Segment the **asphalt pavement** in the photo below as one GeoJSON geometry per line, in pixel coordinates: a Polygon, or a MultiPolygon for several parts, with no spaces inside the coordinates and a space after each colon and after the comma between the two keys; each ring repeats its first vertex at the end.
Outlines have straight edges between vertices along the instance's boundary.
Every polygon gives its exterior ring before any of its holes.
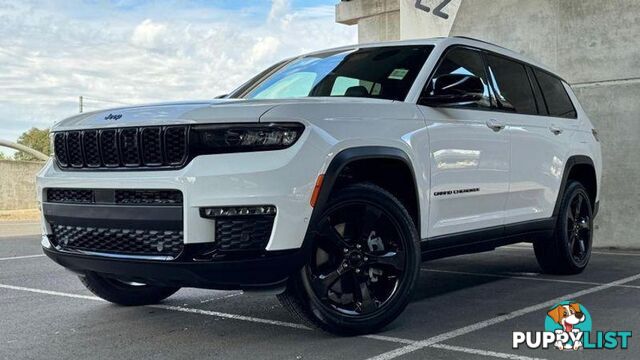
{"type": "Polygon", "coordinates": [[[38,236],[0,236],[0,359],[167,359],[171,358],[192,359],[457,359],[637,359],[640,352],[640,336],[629,338],[629,349],[562,351],[555,349],[513,349],[512,332],[543,331],[547,312],[553,304],[563,300],[577,301],[589,310],[595,330],[640,332],[640,252],[595,251],[588,269],[583,274],[572,276],[549,276],[540,274],[530,246],[512,246],[485,253],[457,257],[424,263],[413,301],[398,319],[378,334],[353,338],[338,337],[302,326],[271,296],[248,294],[236,291],[218,291],[183,289],[159,305],[142,307],[120,307],[101,301],[84,288],[77,277],[42,255],[38,236]]]}

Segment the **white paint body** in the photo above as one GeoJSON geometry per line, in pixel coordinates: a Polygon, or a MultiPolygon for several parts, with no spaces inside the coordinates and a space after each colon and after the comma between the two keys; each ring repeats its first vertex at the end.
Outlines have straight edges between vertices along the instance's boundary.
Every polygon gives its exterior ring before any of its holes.
{"type": "MultiPolygon", "coordinates": [[[[404,102],[361,98],[334,97],[275,100],[216,100],[192,103],[161,104],[109,110],[78,115],[58,123],[52,131],[148,125],[259,122],[301,122],[306,128],[298,143],[285,150],[198,156],[182,169],[155,171],[62,171],[50,160],[37,177],[38,196],[41,201],[44,188],[177,189],[184,193],[184,240],[187,244],[212,242],[215,222],[199,216],[199,207],[269,204],[277,206],[277,216],[267,250],[281,250],[301,247],[312,211],[310,200],[317,177],[325,172],[334,157],[342,150],[363,146],[385,146],[402,150],[411,161],[419,194],[420,230],[422,239],[501,225],[551,217],[559,190],[566,160],[573,155],[585,155],[594,161],[598,183],[601,176],[600,147],[591,133],[593,127],[568,86],[568,91],[578,113],[578,120],[465,109],[433,108],[417,105],[417,98],[446,47],[458,44],[483,48],[531,63],[519,55],[499,47],[476,41],[457,38],[388,42],[384,45],[431,44],[435,46],[404,102]],[[478,187],[477,192],[435,197],[433,192],[478,187]],[[489,120],[504,122],[505,130],[496,133],[485,124],[489,120]],[[104,117],[113,112],[123,115],[118,121],[106,121],[104,117]],[[556,136],[548,128],[553,125],[562,128],[562,134],[556,136]]],[[[42,219],[44,233],[51,233],[46,222],[42,219]]]]}

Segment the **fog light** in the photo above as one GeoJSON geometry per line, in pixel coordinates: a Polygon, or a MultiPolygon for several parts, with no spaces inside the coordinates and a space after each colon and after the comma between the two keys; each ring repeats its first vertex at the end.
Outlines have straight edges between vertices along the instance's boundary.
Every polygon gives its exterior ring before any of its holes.
{"type": "Polygon", "coordinates": [[[202,208],[200,210],[201,217],[208,218],[212,218],[234,216],[264,215],[276,215],[276,207],[269,205],[263,205],[261,206],[244,206],[224,207],[202,208]]]}
{"type": "Polygon", "coordinates": [[[45,247],[43,248],[51,249],[52,247],[52,245],[50,241],[49,240],[49,235],[42,235],[41,242],[41,246],[45,247]]]}

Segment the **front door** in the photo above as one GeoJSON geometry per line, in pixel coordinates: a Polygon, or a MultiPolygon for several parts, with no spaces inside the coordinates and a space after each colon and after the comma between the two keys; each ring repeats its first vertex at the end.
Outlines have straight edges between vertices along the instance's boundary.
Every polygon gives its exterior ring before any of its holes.
{"type": "MultiPolygon", "coordinates": [[[[446,74],[464,74],[478,76],[485,84],[484,99],[476,102],[435,107],[418,105],[425,117],[429,136],[430,154],[430,203],[428,237],[432,238],[475,230],[493,228],[498,231],[504,223],[504,213],[509,187],[510,155],[510,140],[503,123],[493,115],[491,109],[492,93],[488,84],[482,54],[477,50],[459,47],[447,51],[438,66],[433,77],[446,74]]],[[[430,83],[426,85],[425,92],[429,92],[430,83]]]]}

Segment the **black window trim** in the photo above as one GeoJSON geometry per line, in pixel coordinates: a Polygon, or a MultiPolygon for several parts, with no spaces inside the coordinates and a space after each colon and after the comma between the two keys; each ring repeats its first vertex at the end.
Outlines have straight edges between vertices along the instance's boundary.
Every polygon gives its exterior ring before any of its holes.
{"type": "MultiPolygon", "coordinates": [[[[489,76],[488,64],[486,60],[486,55],[489,54],[507,59],[523,65],[526,69],[528,67],[545,73],[559,80],[564,84],[569,84],[563,78],[551,72],[533,64],[490,50],[465,44],[452,44],[445,48],[441,54],[435,66],[431,71],[427,80],[423,86],[417,101],[417,105],[426,106],[420,104],[420,98],[429,84],[430,84],[437,70],[442,63],[449,52],[457,48],[461,48],[473,51],[480,52],[485,66],[485,76],[489,76]]],[[[576,115],[575,117],[560,117],[549,115],[548,107],[541,87],[536,76],[536,81],[541,93],[547,109],[547,114],[542,114],[538,107],[538,114],[526,114],[502,109],[497,106],[497,100],[495,96],[493,87],[488,78],[486,79],[490,89],[491,107],[487,108],[477,107],[464,107],[445,105],[437,106],[443,108],[449,108],[480,111],[497,112],[512,114],[516,114],[524,116],[538,116],[572,120],[577,119],[577,110],[570,95],[567,93],[568,97],[576,115]]],[[[537,101],[531,80],[529,78],[529,84],[534,95],[534,100],[537,101]]],[[[532,74],[535,76],[535,70],[532,74]]],[[[565,93],[567,92],[563,85],[565,93]]],[[[528,71],[527,76],[529,77],[528,71]]]]}

